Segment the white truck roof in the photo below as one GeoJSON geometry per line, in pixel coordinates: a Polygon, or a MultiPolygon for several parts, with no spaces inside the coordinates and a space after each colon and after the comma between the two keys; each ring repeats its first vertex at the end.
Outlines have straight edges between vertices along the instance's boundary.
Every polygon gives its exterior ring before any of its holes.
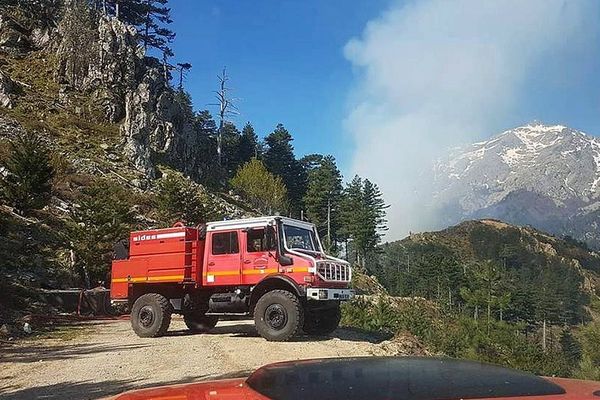
{"type": "Polygon", "coordinates": [[[284,224],[309,229],[313,229],[315,224],[305,221],[297,220],[292,218],[277,216],[263,216],[261,217],[250,218],[219,221],[207,222],[206,227],[207,231],[225,230],[247,228],[262,227],[274,224],[275,219],[277,218],[281,219],[284,224]]]}

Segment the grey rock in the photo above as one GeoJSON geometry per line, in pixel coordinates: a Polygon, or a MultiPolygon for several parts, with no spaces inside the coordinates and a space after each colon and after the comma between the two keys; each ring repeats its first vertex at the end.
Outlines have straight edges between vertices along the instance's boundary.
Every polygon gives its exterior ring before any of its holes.
{"type": "Polygon", "coordinates": [[[104,110],[106,119],[111,122],[121,122],[124,157],[136,168],[150,178],[154,178],[158,175],[154,167],[159,163],[168,165],[193,178],[198,175],[199,167],[198,153],[199,139],[192,126],[191,115],[175,101],[175,94],[164,75],[163,65],[155,58],[145,56],[143,49],[138,45],[136,29],[114,18],[101,18],[98,27],[98,40],[93,49],[98,54],[92,58],[86,75],[74,77],[67,72],[71,70],[69,55],[78,49],[71,49],[68,41],[60,42],[57,49],[59,64],[57,71],[57,79],[63,84],[59,96],[62,102],[68,103],[70,90],[83,91],[91,94],[95,104],[104,110]]]}
{"type": "MultiPolygon", "coordinates": [[[[102,17],[98,24],[97,40],[91,49],[87,71],[84,76],[69,73],[73,68],[72,64],[75,60],[70,56],[79,49],[71,49],[71,43],[66,40],[60,41],[57,48],[58,67],[56,72],[57,78],[65,87],[89,93],[95,104],[104,110],[107,121],[112,122],[120,121],[124,116],[125,98],[127,93],[135,88],[137,79],[142,73],[144,55],[137,43],[137,33],[134,27],[128,25],[114,18],[102,17]]],[[[64,93],[62,101],[65,102],[64,93]]]]}
{"type": "Polygon", "coordinates": [[[45,47],[50,43],[53,31],[47,27],[43,28],[35,27],[31,32],[29,36],[29,40],[32,46],[37,49],[41,49],[45,47]]]}
{"type": "Polygon", "coordinates": [[[11,108],[14,106],[14,97],[15,97],[19,87],[7,74],[0,70],[0,107],[11,108]]]}
{"type": "Polygon", "coordinates": [[[156,177],[155,164],[160,161],[167,164],[181,171],[185,174],[193,177],[196,172],[198,139],[193,129],[191,122],[186,116],[184,110],[174,101],[174,92],[167,86],[160,64],[148,65],[146,73],[135,90],[126,96],[126,112],[121,131],[125,139],[124,151],[127,156],[138,169],[143,171],[151,178],[156,177]]]}
{"type": "Polygon", "coordinates": [[[5,15],[0,15],[0,49],[12,52],[19,52],[27,50],[31,45],[29,38],[29,32],[23,27],[7,16],[5,15]]]}

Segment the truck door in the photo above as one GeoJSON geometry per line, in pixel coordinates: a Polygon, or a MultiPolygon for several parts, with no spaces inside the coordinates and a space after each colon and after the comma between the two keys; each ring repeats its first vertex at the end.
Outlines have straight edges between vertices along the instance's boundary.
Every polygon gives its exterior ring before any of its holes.
{"type": "Polygon", "coordinates": [[[236,285],[241,283],[241,267],[240,236],[236,229],[231,231],[210,232],[207,236],[207,247],[206,245],[207,259],[206,268],[203,274],[203,283],[206,285],[236,285]]]}
{"type": "Polygon", "coordinates": [[[266,275],[279,272],[279,266],[275,258],[275,249],[267,249],[266,245],[264,228],[253,228],[245,231],[243,236],[242,245],[243,256],[242,271],[242,284],[254,284],[260,281],[266,275]]]}

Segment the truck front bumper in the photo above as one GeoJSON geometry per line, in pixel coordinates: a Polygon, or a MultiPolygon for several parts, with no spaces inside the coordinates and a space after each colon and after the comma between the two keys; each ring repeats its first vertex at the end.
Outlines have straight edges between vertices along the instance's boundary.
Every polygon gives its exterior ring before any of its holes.
{"type": "Polygon", "coordinates": [[[338,300],[343,301],[352,299],[355,295],[354,290],[350,289],[344,289],[322,288],[307,288],[306,293],[307,299],[312,300],[338,300]]]}

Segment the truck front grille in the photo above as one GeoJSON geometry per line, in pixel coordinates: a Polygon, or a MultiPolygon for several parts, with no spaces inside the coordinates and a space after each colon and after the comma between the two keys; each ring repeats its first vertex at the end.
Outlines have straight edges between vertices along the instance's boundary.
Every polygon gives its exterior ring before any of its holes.
{"type": "Polygon", "coordinates": [[[328,261],[317,261],[317,273],[322,280],[329,282],[349,282],[351,279],[351,268],[349,265],[345,264],[328,261]]]}

